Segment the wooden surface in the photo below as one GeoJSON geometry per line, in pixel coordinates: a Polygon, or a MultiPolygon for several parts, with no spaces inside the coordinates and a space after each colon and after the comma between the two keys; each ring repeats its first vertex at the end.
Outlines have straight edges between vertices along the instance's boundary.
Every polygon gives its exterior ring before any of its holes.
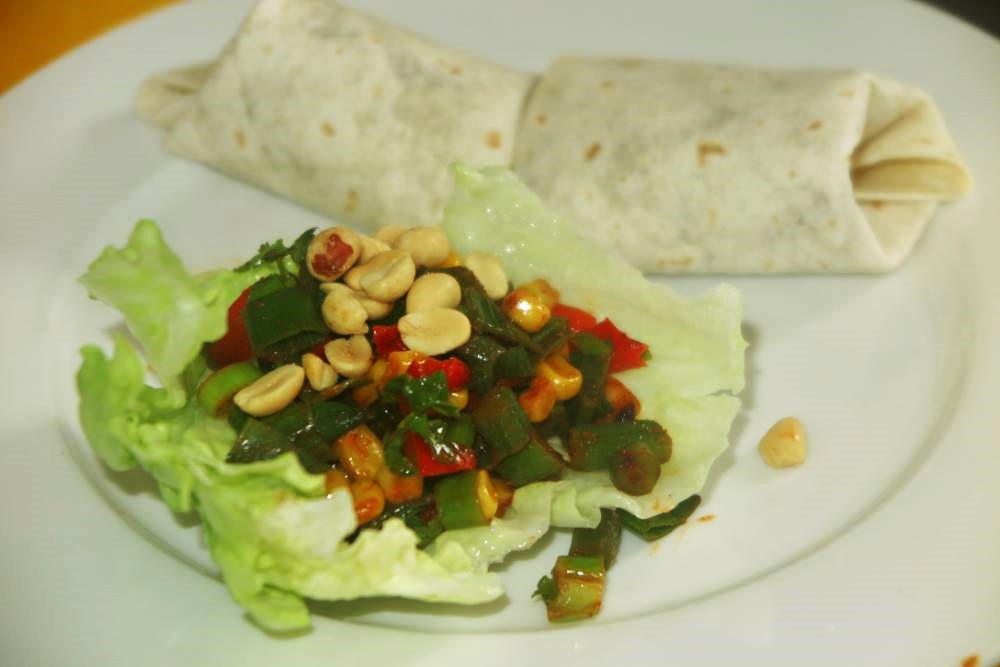
{"type": "Polygon", "coordinates": [[[126,21],[177,0],[0,0],[0,94],[33,72],[69,50],[126,21]]]}

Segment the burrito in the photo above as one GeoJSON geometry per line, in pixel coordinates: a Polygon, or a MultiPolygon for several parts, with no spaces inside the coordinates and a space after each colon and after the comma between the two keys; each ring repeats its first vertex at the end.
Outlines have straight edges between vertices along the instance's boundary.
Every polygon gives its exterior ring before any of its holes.
{"type": "Polygon", "coordinates": [[[654,60],[563,58],[547,69],[528,103],[516,143],[513,167],[532,189],[576,223],[580,233],[610,245],[641,270],[659,273],[780,273],[881,272],[893,269],[908,255],[938,204],[965,193],[972,183],[934,102],[915,88],[867,73],[812,69],[765,69],[654,60]]]}
{"type": "Polygon", "coordinates": [[[644,271],[654,273],[805,273],[889,271],[908,255],[939,203],[960,196],[971,182],[934,101],[915,88],[863,72],[751,68],[655,60],[563,58],[538,78],[441,46],[329,0],[261,0],[215,62],[157,75],[143,85],[136,102],[141,116],[163,129],[166,148],[315,209],[337,220],[369,230],[393,224],[412,226],[438,223],[452,183],[448,165],[457,161],[479,166],[509,166],[584,236],[598,241],[644,271]]]}
{"type": "Polygon", "coordinates": [[[366,229],[394,223],[410,226],[437,223],[453,184],[448,165],[457,160],[483,166],[510,164],[516,127],[533,77],[439,45],[329,0],[261,0],[215,62],[159,74],[143,84],[136,100],[139,115],[164,130],[165,148],[305,205],[331,217],[366,229]]]}

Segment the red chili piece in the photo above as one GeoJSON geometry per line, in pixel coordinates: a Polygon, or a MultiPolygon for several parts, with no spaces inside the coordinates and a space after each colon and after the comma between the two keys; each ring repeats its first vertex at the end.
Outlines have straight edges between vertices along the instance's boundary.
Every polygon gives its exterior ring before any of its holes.
{"type": "Polygon", "coordinates": [[[597,323],[596,317],[581,309],[559,303],[551,308],[551,315],[566,318],[570,330],[574,332],[581,332],[593,328],[597,323]]]}
{"type": "Polygon", "coordinates": [[[445,374],[449,389],[453,391],[463,388],[470,381],[470,371],[467,365],[458,358],[452,357],[442,360],[430,357],[413,361],[407,369],[407,374],[416,378],[426,377],[440,371],[445,374]]]}
{"type": "Polygon", "coordinates": [[[404,452],[417,467],[420,475],[427,477],[439,476],[475,468],[477,462],[475,454],[471,449],[456,445],[455,447],[456,455],[454,461],[442,461],[435,457],[434,453],[429,444],[418,434],[411,432],[406,435],[404,446],[404,452]]]}
{"type": "Polygon", "coordinates": [[[209,346],[208,353],[212,361],[219,366],[223,366],[251,359],[253,355],[251,344],[247,334],[243,315],[250,292],[250,288],[246,288],[230,306],[227,313],[227,330],[224,336],[209,346]]]}
{"type": "Polygon", "coordinates": [[[609,367],[609,372],[613,373],[645,366],[647,361],[643,358],[648,349],[648,345],[632,339],[613,324],[609,319],[605,318],[597,325],[589,329],[590,333],[612,344],[612,352],[609,367]]]}
{"type": "Polygon", "coordinates": [[[408,349],[402,340],[397,325],[377,325],[372,327],[372,335],[377,354],[381,358],[387,357],[390,353],[398,351],[404,351],[408,349]]]}

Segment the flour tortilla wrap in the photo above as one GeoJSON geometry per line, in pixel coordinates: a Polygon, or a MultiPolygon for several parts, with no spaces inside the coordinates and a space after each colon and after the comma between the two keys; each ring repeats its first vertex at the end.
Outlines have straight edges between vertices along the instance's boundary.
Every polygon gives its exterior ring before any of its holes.
{"type": "Polygon", "coordinates": [[[934,102],[917,89],[862,72],[762,69],[654,60],[565,58],[554,63],[541,79],[526,108],[515,150],[513,167],[531,188],[578,225],[578,232],[617,248],[626,259],[645,271],[665,273],[774,273],[879,272],[893,269],[907,256],[939,202],[962,195],[971,182],[934,102]]]}
{"type": "Polygon", "coordinates": [[[509,165],[516,126],[533,77],[451,50],[328,0],[260,0],[216,62],[154,76],[142,86],[136,102],[141,117],[165,130],[165,148],[301,203],[334,218],[368,229],[392,223],[411,225],[436,223],[453,185],[448,166],[457,159],[478,165],[509,165]]]}

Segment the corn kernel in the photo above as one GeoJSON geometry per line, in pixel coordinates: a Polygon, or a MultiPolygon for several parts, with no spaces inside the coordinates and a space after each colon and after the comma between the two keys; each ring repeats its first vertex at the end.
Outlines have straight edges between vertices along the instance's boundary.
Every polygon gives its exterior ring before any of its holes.
{"type": "Polygon", "coordinates": [[[464,388],[459,390],[451,391],[448,397],[448,402],[457,409],[461,410],[465,409],[469,401],[469,393],[467,389],[464,388]]]}
{"type": "Polygon", "coordinates": [[[551,355],[536,365],[536,371],[538,376],[546,379],[554,386],[556,395],[559,401],[569,400],[578,394],[582,386],[582,373],[565,358],[558,355],[551,355]]]}
{"type": "Polygon", "coordinates": [[[385,359],[376,359],[365,376],[373,382],[353,390],[352,395],[353,400],[361,407],[366,407],[372,404],[378,399],[380,388],[385,384],[381,381],[385,374],[388,365],[385,359]]]}
{"type": "Polygon", "coordinates": [[[524,290],[538,297],[545,306],[550,309],[558,303],[561,295],[559,291],[555,288],[546,280],[540,278],[524,284],[518,288],[524,290]]]}
{"type": "Polygon", "coordinates": [[[536,376],[529,388],[520,394],[517,400],[532,423],[538,423],[547,419],[554,407],[557,400],[557,392],[555,387],[547,378],[536,376]]]}
{"type": "Polygon", "coordinates": [[[398,475],[391,471],[386,465],[376,471],[375,481],[382,490],[387,501],[394,504],[398,504],[418,498],[423,494],[423,477],[418,474],[407,476],[398,475]]]}
{"type": "Polygon", "coordinates": [[[387,358],[387,363],[384,373],[378,382],[380,390],[391,379],[406,373],[410,365],[419,360],[426,358],[424,354],[410,350],[391,352],[387,358]]]}
{"type": "Polygon", "coordinates": [[[349,488],[349,482],[345,474],[340,469],[330,469],[325,476],[325,490],[328,496],[336,490],[342,488],[349,488]]]}
{"type": "Polygon", "coordinates": [[[453,250],[452,250],[442,263],[439,264],[437,268],[452,268],[457,266],[461,266],[461,259],[459,255],[453,250]]]}
{"type": "Polygon", "coordinates": [[[475,482],[475,492],[483,515],[488,522],[497,514],[499,506],[499,497],[495,485],[488,472],[484,470],[479,470],[476,475],[475,482]]]}
{"type": "Polygon", "coordinates": [[[506,511],[512,504],[515,489],[510,484],[499,478],[493,478],[492,480],[498,499],[498,508],[495,516],[502,517],[506,511]]]}
{"type": "Polygon", "coordinates": [[[334,452],[339,458],[341,465],[351,480],[366,479],[373,479],[376,473],[384,464],[384,447],[378,437],[367,426],[362,425],[340,437],[334,444],[334,452]]]}
{"type": "Polygon", "coordinates": [[[606,399],[613,409],[612,415],[615,419],[627,409],[631,408],[633,418],[637,417],[641,408],[641,404],[637,397],[620,380],[610,375],[605,382],[603,391],[606,399]]]}
{"type": "Polygon", "coordinates": [[[350,487],[354,500],[354,507],[359,525],[366,523],[378,517],[385,508],[385,496],[381,488],[374,481],[363,479],[352,483],[350,487]]]}
{"type": "Polygon", "coordinates": [[[537,332],[547,323],[551,316],[551,311],[543,302],[541,298],[522,288],[518,288],[508,294],[502,301],[501,308],[505,315],[518,326],[525,331],[531,333],[537,332]]]}

